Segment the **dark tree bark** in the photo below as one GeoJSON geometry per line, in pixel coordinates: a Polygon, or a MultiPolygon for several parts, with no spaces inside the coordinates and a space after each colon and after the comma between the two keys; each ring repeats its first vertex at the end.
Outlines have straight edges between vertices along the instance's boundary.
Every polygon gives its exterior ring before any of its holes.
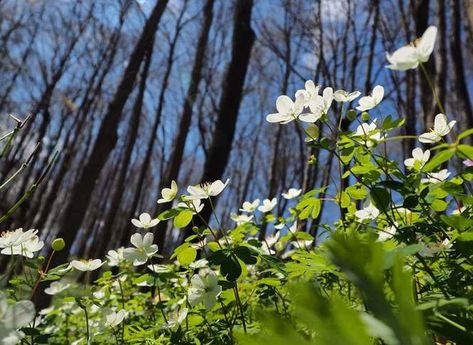
{"type": "MultiPolygon", "coordinates": [[[[171,184],[172,180],[178,180],[180,170],[183,158],[185,145],[192,118],[194,104],[197,96],[202,75],[202,70],[204,66],[205,54],[206,50],[213,18],[213,12],[214,0],[207,0],[203,11],[204,13],[203,23],[199,37],[195,54],[194,63],[192,68],[190,84],[188,88],[181,115],[178,133],[175,139],[173,151],[171,155],[166,173],[159,186],[159,190],[171,184]]],[[[164,247],[166,236],[166,222],[161,222],[158,226],[158,232],[157,243],[160,248],[164,247]]],[[[168,203],[157,209],[159,213],[164,211],[170,208],[172,204],[168,203]]]]}
{"type": "MultiPolygon", "coordinates": [[[[34,133],[34,137],[36,137],[38,141],[41,141],[44,137],[50,124],[51,117],[50,108],[51,100],[58,84],[64,75],[69,61],[73,51],[91,19],[95,5],[91,5],[86,17],[81,23],[77,32],[68,43],[64,53],[60,58],[57,66],[53,66],[51,72],[51,76],[45,75],[45,87],[40,97],[31,111],[32,117],[21,134],[22,141],[29,137],[34,123],[38,118],[42,117],[42,121],[40,126],[34,133]]],[[[14,158],[18,156],[20,150],[24,148],[23,145],[17,145],[10,155],[13,159],[7,162],[4,166],[4,174],[8,174],[15,166],[14,158]]],[[[28,179],[29,175],[23,179],[24,184],[20,189],[20,194],[24,193],[27,187],[28,179]]],[[[38,169],[39,172],[43,167],[38,169]]]]}
{"type": "MultiPolygon", "coordinates": [[[[174,63],[176,47],[180,34],[183,28],[182,21],[184,17],[185,7],[184,7],[177,18],[174,35],[171,40],[169,48],[169,52],[166,61],[166,65],[157,104],[157,108],[149,139],[148,139],[146,151],[143,164],[141,166],[131,205],[126,216],[124,226],[121,230],[119,243],[122,245],[126,245],[129,240],[129,220],[134,216],[139,204],[153,155],[153,151],[157,137],[157,131],[161,122],[162,115],[165,103],[165,97],[168,87],[170,78],[174,63]]],[[[186,1],[184,5],[188,5],[186,1]]]]}
{"type": "MultiPolygon", "coordinates": [[[[67,133],[65,137],[64,151],[62,155],[62,160],[56,164],[57,173],[54,178],[49,193],[44,193],[39,203],[44,206],[39,215],[35,224],[38,229],[42,229],[47,221],[50,215],[56,200],[59,189],[76,156],[80,148],[78,144],[73,145],[74,142],[78,141],[79,134],[83,132],[87,123],[86,118],[90,115],[93,103],[100,96],[100,90],[105,79],[112,67],[114,59],[117,53],[117,48],[127,9],[127,7],[123,7],[121,13],[118,26],[114,31],[110,38],[109,42],[104,48],[99,57],[99,62],[103,60],[103,64],[97,63],[89,79],[86,90],[78,107],[73,116],[76,120],[67,133]]],[[[33,217],[37,212],[32,213],[33,217]]]]}
{"type": "MultiPolygon", "coordinates": [[[[218,116],[212,141],[209,148],[204,167],[204,171],[201,180],[204,181],[213,181],[222,178],[224,172],[231,152],[236,123],[243,94],[243,88],[252,48],[255,38],[255,34],[251,27],[251,15],[253,4],[253,0],[238,0],[236,3],[232,43],[232,54],[230,63],[227,72],[223,91],[219,105],[218,116]]],[[[201,214],[204,220],[209,220],[211,213],[211,209],[207,204],[201,214]]],[[[192,229],[186,229],[185,237],[192,233],[192,229]]]]}
{"type": "Polygon", "coordinates": [[[120,25],[112,36],[110,43],[103,52],[101,60],[105,62],[103,67],[98,63],[92,74],[83,98],[77,111],[74,116],[77,120],[77,126],[73,125],[68,132],[65,139],[65,149],[62,160],[59,164],[58,172],[53,180],[50,192],[43,197],[41,202],[44,206],[40,213],[38,220],[35,225],[38,229],[42,229],[50,216],[60,187],[66,175],[73,163],[73,161],[79,151],[79,145],[73,145],[73,142],[79,138],[79,134],[86,128],[87,123],[86,119],[91,111],[94,101],[100,93],[100,89],[107,75],[110,71],[112,67],[113,61],[117,52],[117,47],[123,22],[122,20],[120,25]]]}
{"type": "Polygon", "coordinates": [[[125,189],[126,176],[130,166],[133,150],[137,139],[140,119],[142,113],[143,103],[146,87],[146,82],[147,80],[153,52],[153,44],[151,44],[148,49],[145,59],[138,91],[130,120],[129,119],[130,125],[128,139],[123,156],[123,160],[122,165],[118,173],[115,189],[111,199],[110,207],[110,211],[104,223],[100,233],[97,237],[97,241],[98,245],[95,251],[96,257],[102,257],[110,242],[105,239],[115,230],[112,227],[119,211],[119,207],[122,201],[125,189]]]}
{"type": "MultiPolygon", "coordinates": [[[[463,3],[464,3],[464,7],[468,24],[468,31],[469,33],[470,41],[473,41],[473,0],[464,0],[463,3]]],[[[469,47],[471,53],[473,53],[473,45],[470,44],[469,47]]]]}
{"type": "MultiPolygon", "coordinates": [[[[420,96],[425,128],[429,128],[433,127],[434,111],[435,103],[434,98],[432,95],[432,91],[426,78],[419,68],[420,78],[420,96]]],[[[411,0],[413,11],[412,11],[415,22],[415,27],[416,37],[421,37],[421,36],[429,26],[429,22],[430,0],[411,0]]],[[[431,80],[435,80],[435,60],[433,54],[428,61],[423,64],[431,80]]]]}
{"type": "MultiPolygon", "coordinates": [[[[436,60],[436,92],[441,104],[446,108],[446,90],[447,82],[448,60],[447,42],[446,19],[446,8],[444,0],[437,0],[438,34],[438,54],[436,60]]],[[[436,102],[434,113],[436,114],[441,112],[440,106],[436,102]]]]}
{"type": "Polygon", "coordinates": [[[371,78],[372,80],[373,61],[375,56],[375,47],[377,39],[378,26],[380,13],[380,7],[379,0],[373,0],[372,3],[374,14],[371,30],[371,35],[369,52],[366,70],[366,75],[364,91],[365,95],[369,93],[372,87],[372,83],[371,78]]]}
{"type": "Polygon", "coordinates": [[[89,202],[93,192],[95,185],[106,162],[108,157],[114,148],[118,138],[117,130],[123,109],[132,89],[141,64],[148,48],[153,43],[155,34],[162,15],[169,0],[158,0],[145,24],[143,31],[135,46],[121,80],[117,89],[99,128],[96,140],[89,158],[72,190],[61,221],[58,236],[64,238],[66,245],[65,249],[53,256],[52,266],[62,263],[66,261],[72,244],[85,216],[89,202]]]}
{"type": "Polygon", "coordinates": [[[464,60],[462,55],[463,47],[461,34],[462,30],[461,15],[461,9],[460,2],[455,0],[451,0],[452,16],[452,31],[450,51],[453,65],[457,99],[461,105],[461,108],[463,112],[463,117],[465,121],[460,121],[460,128],[463,130],[473,128],[473,118],[472,107],[469,94],[465,72],[464,60]]]}

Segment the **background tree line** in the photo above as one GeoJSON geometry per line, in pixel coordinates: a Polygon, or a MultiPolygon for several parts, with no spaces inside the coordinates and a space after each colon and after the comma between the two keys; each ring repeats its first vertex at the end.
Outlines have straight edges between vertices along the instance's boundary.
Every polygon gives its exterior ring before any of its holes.
{"type": "MultiPolygon", "coordinates": [[[[130,219],[145,211],[154,214],[166,210],[156,204],[161,189],[176,180],[181,187],[205,181],[231,178],[230,190],[219,199],[218,213],[224,221],[245,201],[263,196],[271,198],[290,187],[308,189],[329,185],[337,169],[333,169],[331,157],[306,148],[302,129],[289,126],[270,126],[264,119],[279,94],[294,95],[297,86],[309,79],[323,85],[368,93],[376,83],[384,85],[392,102],[386,100],[383,106],[407,120],[406,133],[417,134],[431,126],[437,109],[426,80],[417,70],[399,73],[386,70],[385,54],[421,35],[431,23],[438,27],[437,49],[426,67],[449,116],[459,121],[458,132],[473,127],[471,95],[473,40],[473,0],[300,0],[163,0],[29,1],[0,0],[0,127],[2,132],[13,126],[8,113],[31,118],[0,165],[0,176],[4,181],[33,153],[33,158],[14,185],[3,191],[0,207],[2,214],[41,176],[54,152],[60,149],[60,154],[45,182],[9,220],[5,227],[38,228],[43,239],[49,241],[58,236],[66,239],[67,249],[54,258],[59,264],[70,254],[85,257],[101,257],[109,249],[127,243],[132,229],[130,219]],[[307,166],[309,158],[316,163],[307,166]]],[[[171,248],[182,239],[184,230],[170,229],[163,221],[156,230],[160,248],[171,248]]],[[[403,157],[409,156],[415,141],[406,141],[403,147],[389,147],[403,157]]],[[[321,217],[330,217],[331,209],[324,209],[321,217]]],[[[317,223],[306,230],[317,234],[317,223]]]]}

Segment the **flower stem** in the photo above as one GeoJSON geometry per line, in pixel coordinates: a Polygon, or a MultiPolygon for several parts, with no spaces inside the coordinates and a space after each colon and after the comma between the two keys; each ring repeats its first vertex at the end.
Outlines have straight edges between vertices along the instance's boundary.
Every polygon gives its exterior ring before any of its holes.
{"type": "Polygon", "coordinates": [[[244,315],[243,308],[239,295],[237,282],[235,282],[235,284],[234,288],[233,288],[237,304],[240,311],[241,318],[243,327],[245,334],[247,333],[246,324],[244,315]]]}
{"type": "Polygon", "coordinates": [[[420,63],[421,70],[422,70],[425,77],[431,89],[435,100],[440,110],[443,114],[445,114],[445,110],[439,98],[432,81],[423,63],[420,63]]]}

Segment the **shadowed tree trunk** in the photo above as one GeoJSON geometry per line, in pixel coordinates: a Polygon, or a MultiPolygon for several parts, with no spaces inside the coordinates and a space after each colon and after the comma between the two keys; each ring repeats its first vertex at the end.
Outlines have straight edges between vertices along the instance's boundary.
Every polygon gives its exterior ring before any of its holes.
{"type": "MultiPolygon", "coordinates": [[[[434,98],[432,95],[432,91],[426,78],[421,70],[419,68],[420,78],[420,89],[421,93],[420,96],[425,128],[429,128],[433,127],[434,111],[435,103],[434,98]]],[[[416,37],[421,37],[429,25],[429,20],[430,0],[412,0],[411,4],[413,8],[413,17],[415,21],[415,29],[416,37]]],[[[433,54],[428,61],[423,64],[431,80],[435,80],[435,60],[433,54]]]]}
{"type": "MultiPolygon", "coordinates": [[[[121,31],[123,26],[126,9],[124,8],[120,17],[120,24],[112,35],[109,42],[101,55],[100,61],[104,61],[104,66],[97,64],[90,78],[86,91],[78,108],[74,115],[77,120],[77,126],[72,125],[66,136],[64,145],[65,149],[62,156],[62,161],[58,163],[57,173],[49,193],[45,193],[40,202],[44,206],[39,215],[35,225],[38,229],[42,229],[47,221],[55,202],[58,191],[74,159],[79,150],[79,145],[72,145],[79,138],[78,133],[82,133],[87,123],[86,119],[91,109],[95,99],[100,93],[100,89],[107,75],[111,70],[116,53],[121,31]]],[[[34,211],[33,215],[37,215],[34,211]]]]}
{"type": "MultiPolygon", "coordinates": [[[[222,178],[224,172],[230,155],[238,114],[243,93],[243,88],[252,48],[255,38],[255,34],[251,27],[251,16],[253,0],[237,0],[234,15],[234,23],[232,43],[232,53],[231,60],[226,73],[226,77],[223,91],[218,108],[218,116],[213,137],[208,152],[201,181],[213,181],[222,178]]],[[[210,207],[207,204],[201,214],[204,220],[208,221],[212,212],[210,207]]],[[[185,238],[192,233],[192,228],[187,228],[185,232],[185,238]]]]}
{"type": "Polygon", "coordinates": [[[464,62],[462,52],[463,45],[461,35],[462,28],[461,27],[461,9],[460,2],[455,0],[451,0],[452,14],[452,30],[450,52],[451,54],[454,72],[454,77],[456,89],[457,99],[461,105],[464,120],[459,123],[461,130],[465,130],[473,127],[473,116],[471,102],[469,96],[468,88],[466,79],[464,62]]]}
{"type": "Polygon", "coordinates": [[[169,0],[159,0],[156,4],[147,20],[141,35],[135,46],[117,89],[99,128],[95,143],[89,158],[72,190],[60,224],[58,236],[64,238],[67,247],[62,251],[55,254],[52,260],[52,267],[66,261],[72,244],[85,216],[89,202],[93,192],[95,185],[106,162],[108,157],[114,148],[118,138],[117,130],[123,109],[132,89],[141,64],[148,49],[152,44],[160,20],[168,1],[169,0]]]}
{"type": "MultiPolygon", "coordinates": [[[[437,5],[438,29],[438,54],[436,60],[436,91],[441,104],[446,108],[446,85],[447,81],[448,59],[447,45],[446,41],[447,37],[446,28],[446,8],[444,0],[438,0],[437,5]]],[[[436,102],[434,113],[436,114],[442,111],[436,102]]]]}
{"type": "Polygon", "coordinates": [[[378,26],[379,20],[380,8],[379,0],[373,0],[372,3],[374,14],[371,30],[372,30],[371,35],[369,52],[366,70],[366,76],[364,89],[364,93],[368,95],[371,90],[372,86],[372,78],[373,62],[375,55],[375,49],[377,38],[378,26]]]}
{"type": "MultiPolygon", "coordinates": [[[[470,42],[473,41],[473,0],[464,0],[464,6],[466,14],[466,18],[468,22],[468,26],[469,32],[470,42]]],[[[470,50],[473,54],[473,45],[470,44],[469,47],[470,50]]]]}
{"type": "MultiPolygon", "coordinates": [[[[45,137],[47,130],[50,125],[51,115],[50,110],[51,100],[58,84],[64,75],[69,61],[73,51],[86,29],[88,24],[91,19],[95,5],[91,5],[86,18],[81,23],[78,31],[76,35],[72,37],[58,63],[57,66],[52,67],[51,75],[48,79],[48,73],[44,73],[45,83],[45,87],[40,97],[31,111],[32,117],[21,134],[22,141],[31,136],[36,137],[39,142],[45,137]],[[32,136],[30,133],[36,120],[42,116],[42,123],[32,136]]],[[[9,160],[4,166],[3,174],[8,174],[15,166],[15,158],[23,147],[23,145],[17,145],[11,153],[12,160],[9,160]]],[[[23,180],[23,184],[20,188],[20,194],[23,194],[28,186],[29,177],[34,173],[31,169],[23,180]]],[[[45,162],[42,167],[37,170],[41,171],[44,167],[45,162]]],[[[35,179],[41,174],[37,172],[35,179]]]]}
{"type": "MultiPolygon", "coordinates": [[[[172,180],[177,180],[179,175],[184,153],[185,145],[191,122],[194,104],[198,93],[199,86],[202,76],[202,71],[204,64],[205,53],[209,37],[209,34],[213,18],[213,12],[214,0],[207,0],[204,9],[204,14],[203,25],[199,37],[195,54],[194,62],[191,74],[191,79],[190,83],[183,106],[178,133],[175,139],[173,149],[164,178],[160,181],[159,189],[170,186],[172,180]]],[[[160,248],[164,248],[167,226],[167,222],[161,222],[158,226],[157,239],[157,243],[160,248]]],[[[167,203],[158,208],[158,213],[162,212],[170,208],[173,204],[167,203]]]]}
{"type": "Polygon", "coordinates": [[[97,236],[97,240],[98,246],[94,252],[97,257],[102,257],[110,242],[106,240],[107,236],[111,235],[114,230],[112,227],[115,219],[119,211],[119,207],[122,201],[126,185],[126,177],[129,169],[133,151],[138,134],[140,119],[142,113],[143,103],[146,87],[146,83],[151,63],[154,42],[149,47],[146,55],[141,77],[139,89],[137,94],[130,121],[129,135],[126,147],[123,156],[123,161],[117,178],[115,190],[111,198],[110,211],[101,230],[97,236]]]}
{"type": "Polygon", "coordinates": [[[149,139],[148,140],[144,161],[140,169],[138,180],[133,196],[131,206],[128,211],[124,221],[124,225],[121,229],[119,244],[122,245],[126,245],[129,241],[129,221],[134,215],[137,209],[141,199],[142,193],[149,170],[157,137],[157,131],[161,122],[162,115],[165,103],[165,96],[168,89],[170,76],[174,66],[176,48],[181,32],[184,26],[182,22],[184,17],[185,9],[187,5],[186,1],[184,7],[181,11],[177,19],[175,27],[175,31],[170,43],[168,57],[167,55],[165,71],[162,81],[158,99],[157,108],[149,139]]]}

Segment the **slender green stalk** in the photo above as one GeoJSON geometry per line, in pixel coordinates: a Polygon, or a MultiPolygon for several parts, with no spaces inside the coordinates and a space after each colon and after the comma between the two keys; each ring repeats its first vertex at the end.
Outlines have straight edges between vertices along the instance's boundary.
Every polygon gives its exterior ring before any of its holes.
{"type": "Polygon", "coordinates": [[[431,89],[435,100],[439,108],[443,114],[445,114],[445,110],[438,96],[432,81],[428,72],[425,67],[423,63],[421,63],[419,64],[427,81],[429,86],[431,89]]]}
{"type": "Polygon", "coordinates": [[[89,321],[89,317],[88,313],[87,308],[84,304],[83,306],[83,309],[85,314],[86,324],[86,334],[87,344],[89,345],[90,343],[90,338],[89,321]]]}
{"type": "Polygon", "coordinates": [[[240,314],[242,322],[243,328],[246,335],[247,332],[246,323],[244,315],[243,307],[241,302],[238,290],[238,286],[236,281],[235,280],[235,285],[233,289],[240,314]]]}

